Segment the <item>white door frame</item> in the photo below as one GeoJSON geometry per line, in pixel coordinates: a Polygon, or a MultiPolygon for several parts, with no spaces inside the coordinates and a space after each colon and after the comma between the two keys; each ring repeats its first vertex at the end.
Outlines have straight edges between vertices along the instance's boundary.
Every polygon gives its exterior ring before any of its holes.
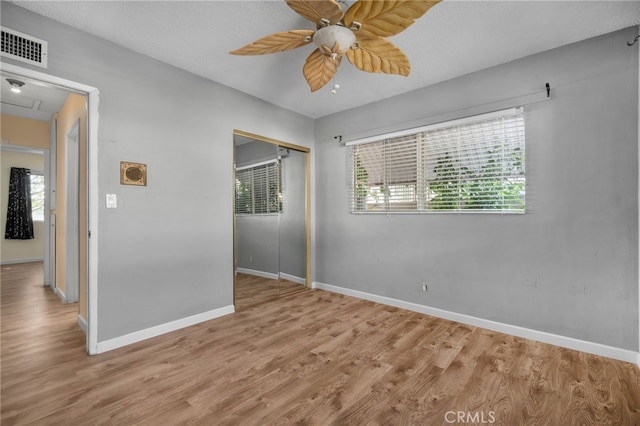
{"type": "Polygon", "coordinates": [[[65,188],[66,194],[65,233],[65,303],[74,303],[78,302],[79,296],[79,284],[80,278],[79,274],[80,266],[79,260],[80,256],[79,248],[80,244],[79,225],[80,207],[79,200],[80,172],[79,174],[80,164],[79,146],[80,136],[80,121],[78,118],[66,132],[65,143],[65,188]]]}
{"type": "MultiPolygon", "coordinates": [[[[51,277],[49,273],[49,268],[51,260],[50,247],[50,236],[49,229],[51,225],[49,212],[50,208],[50,202],[49,193],[45,193],[44,204],[44,225],[43,238],[44,242],[43,249],[43,284],[47,286],[51,286],[51,277]]],[[[42,155],[43,158],[44,170],[37,170],[44,173],[45,187],[48,187],[51,173],[49,167],[50,150],[45,148],[40,148],[6,144],[4,140],[0,144],[0,151],[16,152],[21,153],[37,155],[42,155]]]]}
{"type": "MultiPolygon", "coordinates": [[[[640,163],[640,65],[638,68],[638,107],[639,105],[638,114],[637,126],[638,146],[638,163],[640,163]]],[[[640,277],[639,275],[638,292],[638,337],[637,358],[636,363],[640,368],[640,277]]],[[[638,226],[638,243],[639,257],[638,262],[640,265],[640,217],[636,218],[636,223],[638,226]]],[[[640,191],[639,189],[638,203],[638,207],[640,212],[640,191]]],[[[639,170],[638,182],[638,186],[640,189],[640,168],[639,170]]],[[[637,48],[640,53],[640,43],[637,48]]]]}
{"type": "Polygon", "coordinates": [[[44,263],[45,271],[45,283],[54,291],[56,287],[56,215],[50,212],[56,209],[57,205],[57,124],[58,119],[55,115],[50,124],[50,144],[49,155],[45,157],[45,168],[48,180],[46,185],[47,191],[45,199],[45,224],[47,227],[48,245],[45,249],[45,259],[44,263]]]}
{"type": "Polygon", "coordinates": [[[87,103],[87,184],[88,228],[90,235],[88,242],[87,265],[88,270],[87,285],[87,337],[86,348],[88,355],[98,354],[98,293],[98,212],[99,208],[98,185],[98,118],[99,90],[94,87],[19,66],[3,63],[2,67],[3,71],[30,78],[66,88],[70,90],[86,93],[88,98],[87,103]]]}

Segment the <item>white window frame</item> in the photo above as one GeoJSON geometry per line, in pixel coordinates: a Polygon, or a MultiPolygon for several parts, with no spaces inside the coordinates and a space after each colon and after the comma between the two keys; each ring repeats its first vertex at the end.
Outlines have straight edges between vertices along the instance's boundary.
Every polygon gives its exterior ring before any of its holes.
{"type": "Polygon", "coordinates": [[[350,168],[349,206],[351,213],[360,214],[490,213],[497,214],[524,214],[526,210],[525,196],[526,186],[525,163],[525,121],[522,107],[502,110],[346,142],[350,150],[349,164],[350,168]],[[406,192],[394,199],[393,193],[401,190],[406,192]],[[403,181],[402,176],[414,176],[412,180],[403,181]]]}

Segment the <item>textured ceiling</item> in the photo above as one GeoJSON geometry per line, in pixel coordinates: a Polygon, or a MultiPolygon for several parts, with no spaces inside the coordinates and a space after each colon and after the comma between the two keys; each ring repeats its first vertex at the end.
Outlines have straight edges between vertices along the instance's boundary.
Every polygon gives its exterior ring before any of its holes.
{"type": "Polygon", "coordinates": [[[302,74],[302,66],[314,47],[306,46],[288,52],[252,57],[231,55],[227,53],[267,34],[292,29],[314,29],[313,24],[298,15],[281,0],[263,1],[237,0],[233,1],[45,1],[41,2],[17,1],[20,6],[191,72],[312,118],[319,117],[389,97],[566,44],[638,24],[640,17],[640,1],[466,1],[444,0],[405,31],[389,39],[406,53],[411,62],[412,70],[409,77],[367,73],[357,70],[345,59],[334,79],[341,86],[337,94],[331,94],[331,84],[312,94],[302,74]]]}

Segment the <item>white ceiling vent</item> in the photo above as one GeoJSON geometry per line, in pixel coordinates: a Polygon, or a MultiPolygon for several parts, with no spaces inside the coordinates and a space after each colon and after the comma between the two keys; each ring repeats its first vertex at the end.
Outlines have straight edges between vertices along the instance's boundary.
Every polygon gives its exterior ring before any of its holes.
{"type": "Polygon", "coordinates": [[[1,55],[13,59],[42,67],[47,69],[47,42],[5,27],[1,27],[1,55]]]}

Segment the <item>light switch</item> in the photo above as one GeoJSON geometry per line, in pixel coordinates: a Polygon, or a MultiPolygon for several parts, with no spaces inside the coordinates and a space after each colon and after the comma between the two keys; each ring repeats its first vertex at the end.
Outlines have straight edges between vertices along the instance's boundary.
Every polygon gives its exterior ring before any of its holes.
{"type": "Polygon", "coordinates": [[[110,209],[113,208],[113,209],[117,208],[117,198],[116,194],[106,194],[106,208],[110,209]]]}

